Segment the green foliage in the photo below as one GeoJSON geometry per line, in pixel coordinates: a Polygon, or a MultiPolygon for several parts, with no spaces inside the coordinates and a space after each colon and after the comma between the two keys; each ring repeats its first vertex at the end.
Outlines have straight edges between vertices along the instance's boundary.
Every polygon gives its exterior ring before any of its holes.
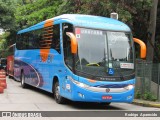
{"type": "Polygon", "coordinates": [[[0,50],[2,50],[6,48],[7,47],[3,44],[6,42],[6,38],[11,34],[8,32],[3,33],[5,34],[0,35],[0,50]]]}
{"type": "Polygon", "coordinates": [[[7,47],[8,46],[6,40],[7,42],[7,38],[10,34],[11,33],[7,32],[2,35],[0,35],[0,57],[6,57],[5,53],[6,55],[6,52],[5,51],[7,47]]]}
{"type": "Polygon", "coordinates": [[[54,17],[56,15],[59,4],[60,6],[61,1],[44,0],[38,0],[32,3],[29,3],[25,5],[21,6],[20,4],[17,5],[16,14],[15,12],[16,22],[18,26],[18,29],[21,29],[35,24],[42,21],[46,20],[46,19],[54,17]]]}
{"type": "Polygon", "coordinates": [[[145,91],[143,95],[142,93],[139,89],[137,90],[136,90],[135,94],[135,98],[138,99],[140,99],[152,101],[156,101],[157,99],[157,97],[150,92],[146,90],[145,91]]]}
{"type": "Polygon", "coordinates": [[[145,92],[143,96],[144,101],[145,100],[156,101],[157,100],[156,96],[155,96],[150,92],[145,92]]]}
{"type": "Polygon", "coordinates": [[[139,89],[137,90],[136,90],[135,94],[135,98],[140,99],[141,99],[141,93],[139,89]]]}
{"type": "MultiPolygon", "coordinates": [[[[132,1],[116,0],[79,0],[64,0],[62,4],[60,6],[58,11],[58,15],[62,14],[71,13],[86,14],[97,15],[101,16],[110,17],[110,13],[113,12],[117,12],[119,15],[119,20],[120,20],[126,23],[132,28],[137,29],[136,30],[140,28],[139,26],[137,28],[137,23],[135,27],[135,28],[134,27],[134,22],[138,23],[138,25],[140,24],[141,26],[145,26],[143,31],[147,31],[147,29],[145,28],[148,22],[148,14],[152,5],[152,0],[136,0],[132,1]],[[134,19],[132,18],[135,17],[134,19]]],[[[139,35],[143,37],[140,33],[139,35]]],[[[135,34],[136,36],[138,35],[136,34],[135,34]]]]}
{"type": "Polygon", "coordinates": [[[147,10],[151,8],[152,6],[152,0],[136,0],[135,4],[133,4],[137,7],[135,8],[138,9],[142,11],[143,10],[147,10]]]}
{"type": "Polygon", "coordinates": [[[11,0],[0,0],[0,27],[7,30],[9,29],[13,29],[14,27],[14,23],[15,19],[14,18],[14,13],[15,9],[13,5],[11,0]]]}
{"type": "Polygon", "coordinates": [[[131,28],[133,32],[133,35],[143,40],[146,40],[148,27],[149,26],[148,21],[151,5],[152,7],[152,0],[0,0],[0,27],[10,31],[10,35],[6,39],[6,44],[13,44],[15,41],[15,33],[19,30],[25,28],[52,17],[63,14],[86,14],[102,16],[106,17],[110,17],[110,13],[113,12],[117,12],[119,15],[119,20],[120,20],[128,24],[131,28]]]}

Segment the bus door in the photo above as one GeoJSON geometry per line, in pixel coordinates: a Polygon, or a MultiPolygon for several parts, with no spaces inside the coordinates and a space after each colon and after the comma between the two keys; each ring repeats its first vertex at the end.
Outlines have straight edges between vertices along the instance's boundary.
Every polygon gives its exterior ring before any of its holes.
{"type": "Polygon", "coordinates": [[[63,84],[62,82],[63,86],[62,86],[64,90],[64,92],[66,97],[72,95],[70,94],[71,92],[71,84],[69,78],[70,76],[71,78],[73,74],[72,73],[72,60],[73,62],[72,58],[71,47],[71,43],[70,38],[65,34],[68,32],[73,32],[73,25],[72,25],[68,23],[63,23],[62,27],[63,26],[62,30],[63,28],[63,50],[64,58],[65,70],[64,70],[65,72],[63,76],[64,76],[63,79],[63,84]]]}

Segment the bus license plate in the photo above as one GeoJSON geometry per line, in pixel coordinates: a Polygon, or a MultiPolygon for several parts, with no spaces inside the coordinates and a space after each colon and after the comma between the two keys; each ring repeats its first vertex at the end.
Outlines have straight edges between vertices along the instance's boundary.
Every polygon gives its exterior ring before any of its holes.
{"type": "Polygon", "coordinates": [[[102,99],[105,100],[111,100],[112,98],[112,96],[102,96],[102,99]]]}

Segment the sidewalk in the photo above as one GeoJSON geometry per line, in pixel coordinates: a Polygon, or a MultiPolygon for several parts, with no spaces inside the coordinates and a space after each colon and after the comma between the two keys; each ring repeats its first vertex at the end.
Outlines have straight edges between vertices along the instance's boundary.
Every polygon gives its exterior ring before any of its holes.
{"type": "Polygon", "coordinates": [[[131,103],[138,105],[149,107],[155,107],[160,108],[160,102],[156,102],[143,100],[139,99],[133,99],[135,100],[131,103]]]}

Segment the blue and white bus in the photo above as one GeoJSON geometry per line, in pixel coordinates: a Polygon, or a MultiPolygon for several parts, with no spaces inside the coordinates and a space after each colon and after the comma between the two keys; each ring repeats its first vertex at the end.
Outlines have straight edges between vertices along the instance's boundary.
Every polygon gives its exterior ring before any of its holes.
{"type": "MultiPolygon", "coordinates": [[[[27,28],[22,30],[18,31],[17,36],[15,56],[14,71],[14,76],[16,80],[21,81],[22,88],[27,86],[25,85],[30,85],[44,90],[53,93],[57,103],[63,103],[67,99],[74,101],[92,102],[96,102],[108,104],[112,102],[132,102],[134,97],[135,75],[135,62],[134,41],[130,28],[125,24],[115,19],[97,16],[73,14],[65,14],[49,19],[27,28]]],[[[141,48],[145,48],[145,45],[139,39],[135,39],[135,41],[141,45],[141,48]]],[[[145,56],[145,49],[141,49],[141,57],[144,58],[145,56]]]]}

